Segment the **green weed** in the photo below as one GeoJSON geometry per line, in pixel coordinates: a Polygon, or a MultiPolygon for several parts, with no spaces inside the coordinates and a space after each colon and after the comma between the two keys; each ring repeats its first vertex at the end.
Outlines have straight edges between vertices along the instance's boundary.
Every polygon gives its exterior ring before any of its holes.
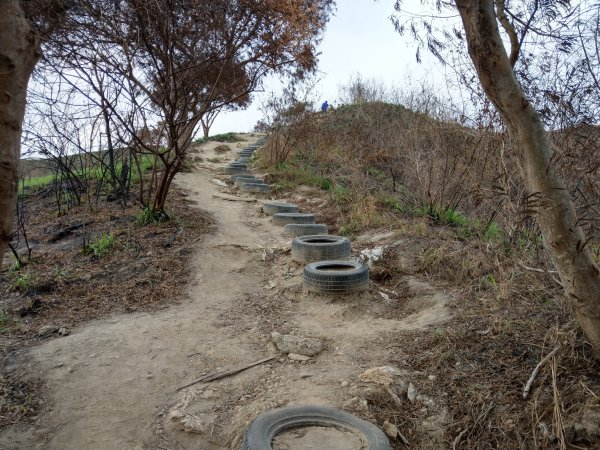
{"type": "Polygon", "coordinates": [[[0,310],[0,334],[4,333],[6,329],[6,326],[10,323],[10,319],[9,317],[4,311],[0,310]]]}
{"type": "Polygon", "coordinates": [[[193,144],[202,144],[206,143],[210,141],[223,142],[240,142],[244,140],[235,134],[235,133],[229,132],[227,133],[219,134],[205,138],[206,137],[196,139],[193,144]]]}
{"type": "Polygon", "coordinates": [[[165,211],[157,211],[149,207],[145,207],[136,217],[136,224],[144,226],[153,223],[165,222],[171,219],[165,211]]]}
{"type": "Polygon", "coordinates": [[[106,255],[114,245],[117,242],[115,237],[112,233],[107,235],[103,234],[95,240],[86,244],[84,247],[84,253],[93,257],[100,258],[106,255]]]}
{"type": "Polygon", "coordinates": [[[225,159],[222,157],[211,157],[213,158],[208,158],[207,161],[213,163],[220,163],[224,161],[225,159]]]}
{"type": "Polygon", "coordinates": [[[34,287],[35,283],[33,279],[29,273],[25,273],[17,276],[14,281],[13,284],[14,289],[24,292],[28,291],[34,287]]]}

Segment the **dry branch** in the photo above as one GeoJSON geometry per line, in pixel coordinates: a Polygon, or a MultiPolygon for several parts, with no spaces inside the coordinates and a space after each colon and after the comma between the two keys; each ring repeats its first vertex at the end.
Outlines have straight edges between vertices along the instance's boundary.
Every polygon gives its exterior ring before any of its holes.
{"type": "Polygon", "coordinates": [[[229,201],[248,202],[255,202],[258,201],[254,198],[246,198],[230,196],[214,194],[212,194],[212,197],[220,199],[229,201]]]}
{"type": "Polygon", "coordinates": [[[523,398],[526,399],[528,395],[532,385],[538,373],[541,368],[550,358],[556,354],[560,347],[557,347],[553,350],[540,361],[534,369],[523,390],[523,398]]]}
{"type": "Polygon", "coordinates": [[[247,364],[243,366],[226,371],[214,372],[203,376],[181,387],[177,388],[177,392],[198,383],[203,382],[208,382],[220,379],[229,376],[234,375],[247,369],[264,363],[270,361],[274,359],[274,357],[269,357],[247,364]]]}

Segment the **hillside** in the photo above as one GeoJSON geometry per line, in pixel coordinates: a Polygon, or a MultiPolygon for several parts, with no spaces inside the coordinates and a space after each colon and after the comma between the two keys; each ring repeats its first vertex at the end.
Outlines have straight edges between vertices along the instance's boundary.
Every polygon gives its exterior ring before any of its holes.
{"type": "Polygon", "coordinates": [[[245,194],[220,172],[240,148],[257,140],[255,135],[242,136],[243,141],[224,144],[210,142],[194,147],[185,173],[178,173],[168,222],[145,222],[132,189],[129,207],[101,196],[56,216],[52,187],[35,190],[22,199],[29,213],[26,223],[34,257],[1,273],[3,357],[0,448],[112,448],[215,449],[238,448],[248,423],[259,413],[278,406],[307,403],[336,406],[383,428],[386,421],[400,432],[390,441],[393,449],[492,448],[598,448],[599,368],[570,314],[532,218],[518,207],[521,191],[515,161],[497,154],[507,137],[431,118],[397,105],[374,103],[344,106],[324,114],[308,114],[272,133],[251,161],[251,171],[270,181],[271,194],[245,194]],[[290,201],[351,242],[353,259],[381,250],[381,259],[372,262],[368,291],[338,298],[306,291],[302,283],[303,265],[290,260],[290,241],[260,208],[265,200],[290,201]],[[278,350],[273,332],[317,339],[323,348],[311,357],[297,359],[278,350]],[[271,358],[240,373],[228,371],[271,358]],[[214,381],[187,384],[217,375],[214,381]],[[495,171],[511,175],[502,180],[495,171]]]}

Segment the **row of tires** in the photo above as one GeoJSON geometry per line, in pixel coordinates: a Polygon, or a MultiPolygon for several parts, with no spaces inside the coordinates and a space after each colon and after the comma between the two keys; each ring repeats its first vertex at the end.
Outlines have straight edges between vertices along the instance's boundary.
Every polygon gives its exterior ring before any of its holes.
{"type": "MultiPolygon", "coordinates": [[[[304,264],[303,281],[306,288],[311,291],[332,294],[357,292],[368,288],[368,269],[361,264],[350,260],[351,246],[349,241],[346,237],[328,235],[328,227],[324,224],[316,224],[314,214],[300,213],[297,205],[280,202],[264,202],[263,211],[272,217],[273,225],[282,226],[285,234],[293,237],[291,255],[293,260],[304,264]]],[[[272,448],[273,438],[289,429],[315,426],[336,428],[351,432],[370,450],[390,450],[389,443],[384,434],[376,426],[335,408],[317,405],[306,405],[280,408],[266,412],[255,419],[246,430],[243,443],[243,450],[263,450],[272,448]]],[[[247,172],[247,165],[251,156],[262,143],[257,141],[258,145],[247,147],[240,152],[238,160],[225,167],[224,173],[232,175],[232,181],[241,191],[264,193],[270,192],[270,187],[261,179],[247,172]]]]}
{"type": "Polygon", "coordinates": [[[323,224],[315,224],[315,218],[313,214],[299,212],[299,207],[293,204],[278,202],[264,202],[262,211],[272,216],[272,224],[283,227],[286,234],[294,236],[291,247],[291,257],[294,261],[305,264],[303,275],[303,283],[306,289],[313,292],[333,294],[345,294],[363,291],[368,289],[369,283],[368,269],[360,263],[350,260],[351,252],[351,243],[346,237],[329,235],[327,226],[323,224]]]}
{"type": "Polygon", "coordinates": [[[255,151],[263,144],[260,140],[254,145],[246,147],[238,153],[238,159],[223,168],[221,173],[232,175],[232,179],[241,191],[257,193],[270,193],[270,186],[261,179],[247,172],[249,161],[255,151]]]}
{"type": "MultiPolygon", "coordinates": [[[[351,249],[350,241],[345,237],[328,235],[328,230],[326,224],[316,224],[314,215],[309,213],[300,213],[298,205],[282,202],[270,201],[263,203],[263,211],[272,217],[272,224],[283,227],[284,234],[294,237],[291,248],[291,256],[294,261],[305,264],[303,275],[303,283],[308,290],[315,292],[337,294],[359,292],[368,289],[369,282],[368,269],[360,263],[354,261],[350,261],[351,249]]],[[[271,187],[255,175],[247,172],[247,159],[240,163],[233,163],[225,168],[226,172],[231,171],[240,172],[232,174],[231,181],[243,191],[256,192],[269,192],[271,187]]],[[[250,158],[254,152],[262,144],[246,147],[239,154],[241,158],[250,158]]]]}

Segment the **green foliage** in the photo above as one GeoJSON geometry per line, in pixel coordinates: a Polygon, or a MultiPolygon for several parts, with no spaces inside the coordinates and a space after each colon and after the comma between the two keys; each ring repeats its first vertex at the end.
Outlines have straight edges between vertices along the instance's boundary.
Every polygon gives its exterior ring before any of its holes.
{"type": "Polygon", "coordinates": [[[115,237],[112,233],[107,235],[103,234],[94,240],[88,243],[84,247],[84,253],[88,255],[92,255],[93,257],[100,258],[106,255],[114,245],[117,242],[115,237]]]}
{"type": "Polygon", "coordinates": [[[194,144],[204,144],[210,141],[223,142],[240,142],[244,140],[235,134],[236,133],[229,132],[227,133],[219,134],[212,136],[199,138],[194,141],[194,144]]]}
{"type": "Polygon", "coordinates": [[[19,291],[26,292],[33,288],[35,284],[32,276],[28,272],[23,274],[17,275],[13,283],[14,289],[19,291]]]}
{"type": "Polygon", "coordinates": [[[293,189],[300,185],[306,185],[316,187],[328,191],[334,188],[333,180],[327,177],[322,176],[314,172],[310,166],[303,165],[301,166],[288,163],[281,163],[273,167],[275,168],[274,175],[278,183],[284,188],[289,189],[293,189]]]}
{"type": "Polygon", "coordinates": [[[384,208],[389,209],[393,211],[402,213],[406,212],[405,206],[401,203],[400,199],[393,195],[383,195],[378,197],[378,201],[384,208]]]}
{"type": "Polygon", "coordinates": [[[340,227],[339,231],[339,235],[344,236],[351,236],[357,234],[360,229],[360,224],[355,221],[351,221],[349,222],[343,223],[340,227]]]}
{"type": "Polygon", "coordinates": [[[347,204],[351,201],[352,197],[352,193],[351,193],[350,189],[340,185],[335,185],[331,192],[331,197],[332,201],[335,205],[339,207],[343,206],[347,204]]]}
{"type": "Polygon", "coordinates": [[[224,161],[224,158],[222,157],[211,157],[213,158],[208,158],[207,161],[213,163],[220,163],[224,161]]]}
{"type": "Polygon", "coordinates": [[[144,226],[153,223],[165,222],[171,219],[165,211],[156,211],[150,207],[146,207],[137,215],[136,220],[136,224],[144,226]]]}
{"type": "Polygon", "coordinates": [[[4,333],[6,329],[6,326],[10,323],[10,319],[8,315],[2,310],[0,310],[0,334],[4,333]]]}
{"type": "Polygon", "coordinates": [[[493,222],[487,226],[487,227],[484,232],[484,239],[488,241],[497,241],[502,235],[502,231],[500,227],[497,223],[493,222]]]}

